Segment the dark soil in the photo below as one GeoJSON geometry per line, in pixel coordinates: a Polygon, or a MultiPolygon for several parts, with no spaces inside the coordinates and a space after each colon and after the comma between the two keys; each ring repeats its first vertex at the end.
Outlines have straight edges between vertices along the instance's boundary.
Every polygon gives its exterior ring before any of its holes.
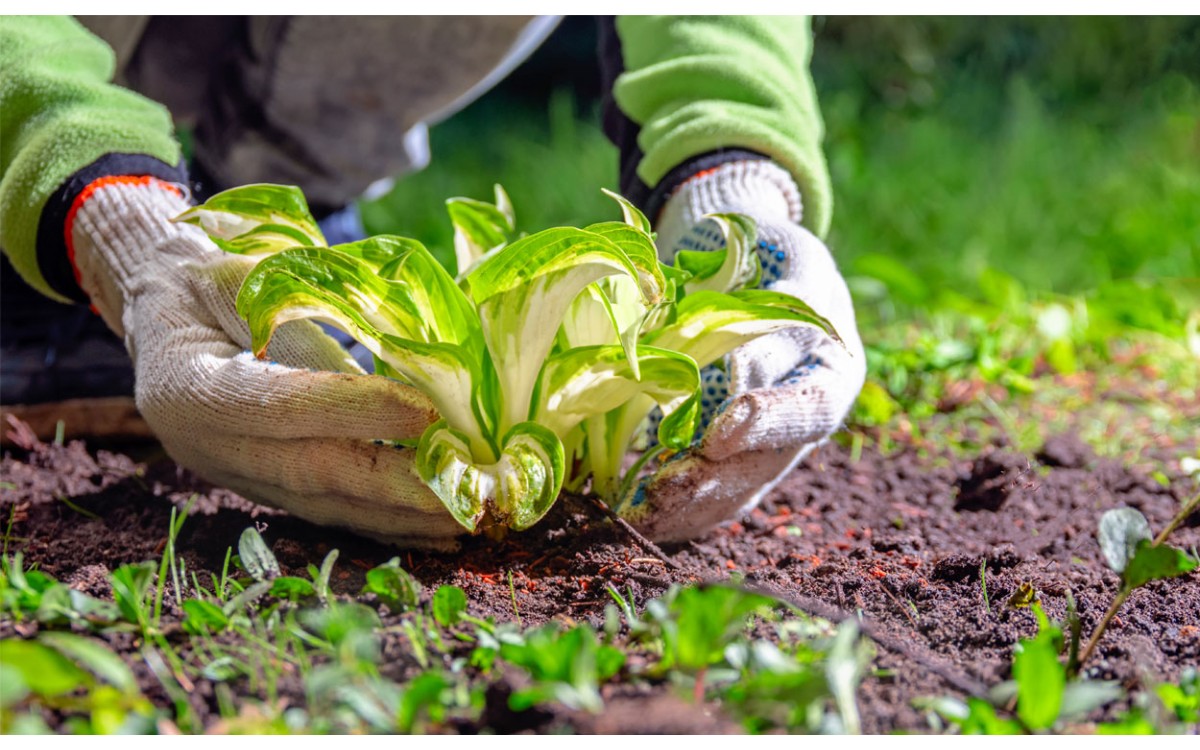
{"type": "MultiPolygon", "coordinates": [[[[120,564],[158,558],[165,543],[171,502],[181,508],[194,493],[200,497],[177,543],[190,571],[217,571],[243,528],[257,523],[287,573],[300,573],[334,547],[342,551],[333,581],[335,591],[353,596],[361,588],[366,570],[396,555],[430,592],[440,584],[457,584],[467,592],[473,614],[514,620],[509,573],[525,626],[552,619],[602,621],[608,583],[634,592],[639,606],[674,582],[722,580],[739,570],[747,582],[834,620],[858,612],[877,641],[876,669],[859,694],[866,731],[929,730],[925,715],[911,704],[917,698],[979,690],[1007,678],[1015,642],[1036,630],[1033,614],[1004,604],[1025,581],[1035,586],[1050,617],[1063,617],[1068,595],[1075,597],[1087,635],[1113,598],[1118,578],[1105,568],[1094,534],[1101,512],[1125,504],[1143,511],[1155,529],[1164,526],[1194,486],[1180,478],[1165,486],[1146,475],[1095,456],[1068,435],[1049,440],[1035,458],[997,450],[963,461],[908,452],[885,456],[868,449],[854,462],[846,449],[830,445],[815,453],[752,514],[695,542],[667,547],[668,566],[582,501],[566,499],[538,528],[499,543],[470,538],[458,554],[401,551],[251,505],[234,494],[205,485],[163,458],[140,464],[121,452],[89,451],[81,442],[59,447],[25,439],[26,448],[6,453],[0,466],[0,520],[14,519],[8,546],[51,575],[93,595],[109,596],[107,573],[120,564]],[[987,600],[980,583],[985,567],[987,600]]],[[[1132,595],[1089,664],[1089,675],[1120,680],[1130,687],[1158,679],[1175,679],[1183,666],[1200,664],[1200,575],[1151,585],[1132,595]]],[[[496,731],[721,732],[738,730],[714,705],[694,706],[663,685],[607,685],[606,712],[598,717],[539,711],[517,716],[503,708],[506,686],[494,686],[481,724],[496,731]]],[[[388,676],[399,677],[414,667],[400,635],[389,634],[383,650],[388,676]]],[[[1200,517],[1194,516],[1172,537],[1177,545],[1200,547],[1200,517]]],[[[197,683],[199,709],[217,722],[211,685],[197,683]]],[[[143,664],[139,671],[147,695],[169,705],[143,664]]],[[[0,620],[0,637],[31,632],[0,620]]],[[[109,641],[116,650],[133,650],[127,634],[109,641]]],[[[298,683],[289,699],[304,700],[298,683]]]]}

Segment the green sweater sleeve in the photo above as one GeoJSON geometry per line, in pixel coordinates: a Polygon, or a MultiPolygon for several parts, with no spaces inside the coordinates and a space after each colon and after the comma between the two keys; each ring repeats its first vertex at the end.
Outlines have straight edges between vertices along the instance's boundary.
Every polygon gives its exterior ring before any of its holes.
{"type": "Polygon", "coordinates": [[[809,68],[813,38],[808,17],[617,17],[615,19],[624,70],[613,82],[611,95],[621,112],[640,128],[635,139],[641,154],[635,173],[646,186],[656,187],[674,170],[699,156],[726,149],[741,149],[767,157],[791,172],[801,190],[805,226],[823,237],[831,220],[832,200],[829,175],[821,147],[823,127],[809,68]]]}
{"type": "Polygon", "coordinates": [[[92,180],[108,175],[149,174],[173,180],[183,180],[180,146],[174,137],[171,117],[164,107],[110,83],[115,65],[112,49],[69,17],[0,17],[0,154],[0,245],[18,272],[35,288],[61,301],[81,298],[66,257],[63,221],[76,194],[92,180]]]}

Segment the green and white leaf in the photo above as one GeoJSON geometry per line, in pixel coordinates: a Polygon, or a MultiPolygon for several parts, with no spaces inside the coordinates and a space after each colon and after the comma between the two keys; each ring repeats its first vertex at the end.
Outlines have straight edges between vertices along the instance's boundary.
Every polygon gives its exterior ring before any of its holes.
{"type": "Polygon", "coordinates": [[[703,291],[690,294],[677,304],[674,321],[645,335],[642,343],[687,354],[702,368],[710,364],[739,346],[757,337],[792,327],[815,327],[840,342],[840,338],[829,321],[816,313],[806,304],[792,295],[764,290],[746,290],[727,294],[710,291],[703,291]]]}
{"type": "Polygon", "coordinates": [[[299,188],[272,184],[252,184],[218,193],[203,204],[190,209],[173,220],[201,227],[218,247],[228,252],[247,255],[267,255],[298,246],[323,246],[327,244],[299,188]]]}
{"type": "MultiPolygon", "coordinates": [[[[480,391],[492,383],[482,368],[482,334],[463,308],[460,319],[446,319],[452,297],[443,298],[445,307],[428,297],[428,290],[417,289],[402,281],[389,281],[374,275],[362,261],[330,249],[299,248],[268,258],[252,270],[238,295],[238,312],[249,321],[255,356],[263,356],[273,333],[281,325],[293,319],[312,319],[336,326],[354,337],[386,365],[386,369],[422,391],[451,426],[469,436],[474,454],[482,460],[495,460],[495,445],[488,433],[494,417],[485,409],[486,395],[480,391]],[[449,331],[466,336],[462,343],[442,343],[435,339],[449,331]]],[[[450,281],[445,287],[461,297],[461,292],[450,281]]]]}
{"type": "MultiPolygon", "coordinates": [[[[499,379],[501,397],[499,433],[529,418],[532,394],[543,364],[552,347],[566,313],[580,292],[601,278],[621,274],[637,278],[640,270],[620,247],[605,237],[590,231],[570,228],[544,230],[516,241],[478,266],[464,281],[468,293],[478,306],[485,341],[499,379]]],[[[646,304],[657,303],[661,289],[643,289],[646,304]]]]}
{"type": "Polygon", "coordinates": [[[621,195],[607,189],[602,189],[602,193],[617,202],[622,210],[623,222],[649,237],[653,239],[653,233],[651,223],[642,211],[621,195]]]}
{"type": "MultiPolygon", "coordinates": [[[[574,427],[590,417],[617,411],[635,396],[644,395],[664,410],[664,423],[674,427],[670,417],[687,402],[696,400],[700,382],[698,369],[692,359],[676,352],[650,347],[639,347],[637,357],[641,364],[642,380],[634,374],[632,364],[621,347],[609,345],[573,348],[550,357],[546,363],[539,389],[534,419],[561,437],[568,434],[574,427]]],[[[677,448],[687,447],[696,426],[692,425],[681,445],[677,434],[667,435],[664,443],[677,448]]]]}
{"type": "Polygon", "coordinates": [[[715,214],[704,217],[714,224],[725,239],[725,248],[711,251],[692,251],[682,250],[676,253],[674,265],[691,276],[684,286],[685,295],[701,291],[732,292],[740,289],[757,287],[761,274],[761,264],[754,248],[757,229],[753,220],[747,216],[739,214],[715,214]]]}
{"type": "Polygon", "coordinates": [[[494,524],[520,531],[530,527],[544,516],[556,499],[563,482],[565,465],[562,444],[552,432],[534,422],[524,422],[514,426],[505,437],[499,460],[492,464],[482,465],[473,459],[465,435],[449,428],[444,420],[427,429],[417,450],[416,464],[419,475],[442,501],[455,519],[468,530],[474,532],[489,514],[494,524]]]}
{"type": "Polygon", "coordinates": [[[501,186],[494,185],[496,204],[461,197],[451,198],[445,203],[454,229],[454,243],[457,265],[460,275],[466,275],[479,260],[489,252],[506,244],[515,231],[515,218],[511,202],[501,186]]]}

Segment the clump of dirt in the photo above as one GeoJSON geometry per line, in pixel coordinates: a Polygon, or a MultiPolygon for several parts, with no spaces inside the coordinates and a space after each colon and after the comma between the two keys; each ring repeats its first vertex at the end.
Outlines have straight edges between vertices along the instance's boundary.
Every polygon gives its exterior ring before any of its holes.
{"type": "Polygon", "coordinates": [[[977,458],[966,475],[962,476],[957,483],[958,493],[955,509],[959,510],[995,512],[1001,508],[1012,493],[1021,489],[1023,478],[1027,476],[1031,467],[1028,459],[1018,454],[1007,451],[993,450],[977,458]]]}
{"type": "MultiPolygon", "coordinates": [[[[288,573],[320,561],[332,547],[342,551],[331,585],[340,594],[357,595],[367,570],[395,556],[431,591],[444,583],[465,589],[473,615],[515,620],[514,601],[526,626],[551,620],[602,622],[608,584],[632,592],[639,606],[674,583],[723,580],[738,571],[747,583],[835,620],[857,614],[879,644],[875,673],[861,686],[860,703],[866,732],[927,731],[927,718],[912,702],[926,696],[975,692],[1007,677],[1016,640],[1036,632],[1033,614],[1003,604],[1025,582],[1035,587],[1049,616],[1061,618],[1073,595],[1088,633],[1102,615],[1120,583],[1104,564],[1094,533],[1102,512],[1125,504],[1141,510],[1157,530],[1171,518],[1194,483],[1180,476],[1165,487],[1147,475],[1049,441],[1039,454],[1043,469],[1021,454],[994,450],[971,461],[904,450],[887,456],[867,447],[856,460],[848,450],[830,444],[812,455],[750,514],[692,542],[667,547],[668,566],[587,504],[566,497],[538,527],[498,542],[472,537],[457,554],[403,551],[260,508],[228,492],[206,485],[166,460],[140,464],[121,452],[89,451],[81,442],[58,446],[32,441],[0,460],[0,515],[12,521],[10,547],[60,580],[94,595],[104,594],[105,572],[125,563],[156,558],[165,542],[171,504],[182,508],[194,494],[199,499],[176,544],[188,567],[206,581],[246,526],[257,524],[288,573]]],[[[1175,679],[1184,665],[1200,663],[1200,576],[1193,574],[1135,591],[1097,650],[1091,672],[1132,685],[1148,679],[1175,679]]],[[[626,732],[736,730],[713,705],[698,707],[677,700],[670,685],[606,685],[607,710],[599,718],[546,709],[517,716],[488,708],[479,725],[459,730],[626,732]]],[[[389,673],[402,674],[414,663],[395,628],[382,643],[389,673]]],[[[195,707],[209,724],[218,721],[211,683],[199,682],[195,707]]],[[[1199,518],[1175,532],[1177,545],[1200,546],[1199,518]]],[[[140,668],[146,694],[166,702],[153,678],[140,668]]],[[[138,659],[131,639],[114,636],[109,645],[138,659]]],[[[296,703],[305,700],[299,684],[281,686],[282,694],[296,703]]],[[[14,635],[12,621],[0,621],[0,638],[14,635]]],[[[487,705],[502,706],[499,693],[487,705]]]]}
{"type": "Polygon", "coordinates": [[[1046,466],[1079,469],[1085,468],[1094,461],[1096,457],[1094,451],[1074,433],[1065,433],[1053,436],[1046,440],[1042,448],[1036,453],[1036,458],[1046,466]]]}

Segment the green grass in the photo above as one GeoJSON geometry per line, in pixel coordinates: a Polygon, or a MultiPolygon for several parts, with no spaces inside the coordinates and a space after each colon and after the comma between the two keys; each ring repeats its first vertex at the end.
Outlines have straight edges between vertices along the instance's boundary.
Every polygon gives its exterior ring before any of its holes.
{"type": "MultiPolygon", "coordinates": [[[[509,711],[560,708],[599,714],[606,707],[602,687],[615,682],[644,688],[666,684],[685,700],[716,705],[750,732],[860,732],[857,691],[875,656],[854,619],[835,626],[767,596],[728,585],[676,586],[640,607],[611,586],[603,625],[549,623],[534,627],[472,615],[463,590],[444,585],[430,596],[394,559],[367,573],[367,586],[356,596],[320,592],[338,556],[330,551],[321,568],[309,565],[315,584],[302,593],[280,586],[279,563],[253,527],[242,533],[238,559],[254,560],[214,592],[166,572],[180,564],[169,547],[161,561],[141,564],[148,579],[135,588],[143,609],[169,589],[187,617],[170,641],[157,617],[148,628],[144,614],[73,592],[51,578],[24,567],[20,555],[0,560],[0,613],[16,622],[37,622],[36,631],[0,640],[0,732],[14,733],[70,733],[160,732],[275,733],[405,733],[453,730],[488,722],[487,696],[503,685],[509,711]],[[196,713],[197,683],[209,682],[220,716],[203,724],[196,713]],[[129,665],[142,660],[169,699],[151,702],[129,665]],[[143,635],[120,657],[107,644],[119,633],[143,635]],[[286,698],[300,687],[304,701],[286,698]]],[[[1004,605],[1033,608],[1040,624],[1036,636],[1022,639],[1014,658],[1013,679],[965,702],[947,696],[926,701],[934,730],[943,721],[964,733],[1067,731],[1096,710],[1126,696],[1120,684],[1087,680],[1078,672],[1091,649],[1079,656],[1079,618],[1069,607],[1066,626],[1048,621],[1030,588],[1030,600],[1004,605]],[[1071,639],[1064,664],[1065,627],[1071,639]]],[[[1133,708],[1097,731],[1179,732],[1195,722],[1200,681],[1187,670],[1178,683],[1148,684],[1133,708]]],[[[1175,554],[1168,565],[1156,557],[1148,577],[1169,577],[1196,565],[1184,552],[1162,546],[1175,554]]],[[[1154,541],[1156,546],[1187,514],[1186,508],[1154,541]]],[[[1128,570],[1147,552],[1139,545],[1128,570]]],[[[115,594],[119,590],[120,569],[112,574],[115,594]]]]}
{"type": "Polygon", "coordinates": [[[320,569],[310,565],[315,584],[301,593],[281,583],[278,563],[254,528],[243,533],[237,558],[247,560],[245,575],[224,580],[216,593],[166,572],[179,565],[170,548],[161,560],[123,568],[111,574],[118,607],[70,590],[48,576],[24,568],[20,555],[0,561],[0,613],[14,621],[39,623],[33,637],[1,639],[0,732],[49,733],[52,716],[67,733],[202,731],[193,703],[195,683],[211,682],[221,718],[206,728],[217,732],[404,733],[442,730],[451,722],[484,722],[485,695],[496,685],[521,685],[506,699],[513,712],[552,706],[597,713],[605,709],[600,687],[609,682],[670,683],[694,701],[719,701],[750,730],[835,731],[857,729],[856,692],[872,654],[853,623],[834,628],[768,597],[721,585],[674,587],[642,608],[612,589],[604,626],[545,624],[534,628],[472,616],[463,590],[445,585],[422,602],[421,587],[394,559],[368,572],[367,585],[357,597],[320,592],[338,555],[331,551],[320,569]],[[147,608],[167,590],[182,604],[184,639],[164,640],[160,621],[147,622],[147,608]],[[151,704],[131,671],[129,661],[145,661],[171,702],[151,704]],[[141,634],[140,652],[118,656],[99,637],[119,633],[141,634]],[[305,694],[304,706],[288,706],[280,691],[298,680],[305,694]],[[121,582],[135,566],[139,573],[137,586],[121,582]],[[385,639],[393,657],[384,659],[385,639]],[[73,624],[78,634],[60,632],[73,624]]]}
{"type": "Polygon", "coordinates": [[[1179,78],[1157,82],[1123,118],[1112,120],[1113,113],[1096,107],[1054,108],[1038,99],[1026,82],[1016,78],[1004,91],[986,92],[1004,102],[1002,119],[983,130],[966,115],[984,94],[973,90],[948,99],[937,109],[913,114],[889,113],[861,125],[854,121],[855,105],[833,96],[829,106],[829,158],[838,200],[830,243],[847,273],[884,279],[893,302],[919,307],[935,304],[948,288],[978,299],[988,297],[980,278],[993,269],[1010,275],[1031,292],[1084,292],[1124,279],[1197,278],[1200,274],[1200,147],[1195,126],[1200,117],[1200,91],[1179,78]]]}

